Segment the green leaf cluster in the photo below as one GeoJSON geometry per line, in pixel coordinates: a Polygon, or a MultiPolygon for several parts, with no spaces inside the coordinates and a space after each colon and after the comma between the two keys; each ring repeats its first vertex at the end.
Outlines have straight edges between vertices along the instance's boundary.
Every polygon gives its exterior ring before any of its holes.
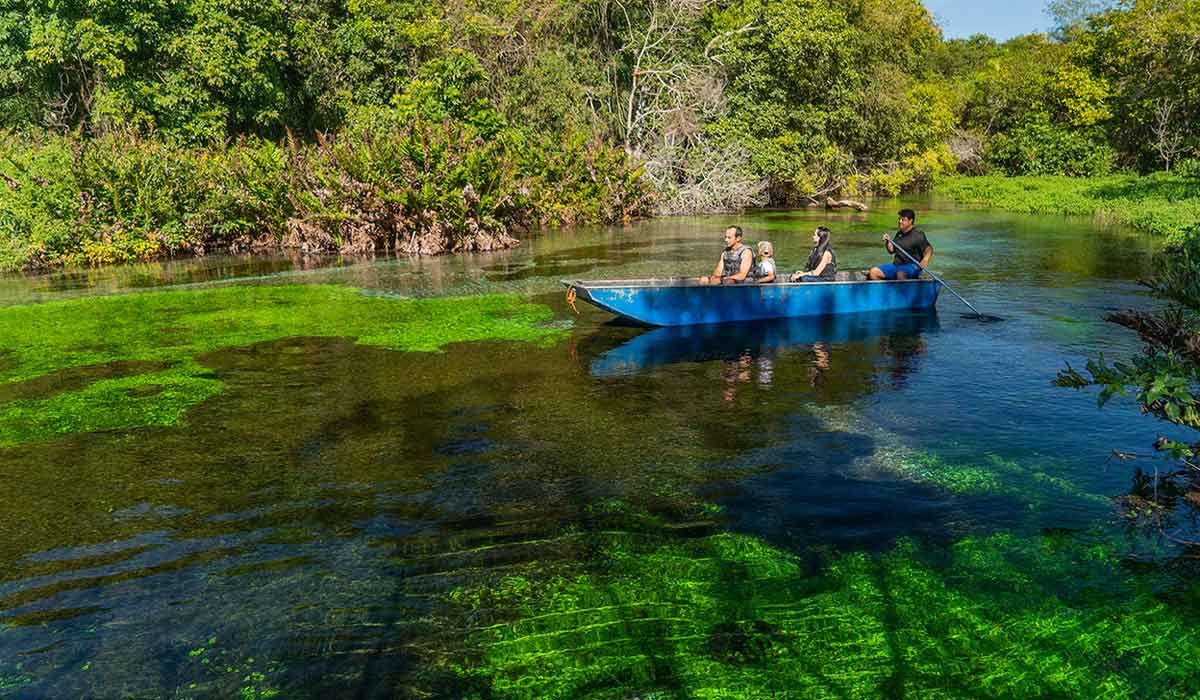
{"type": "MultiPolygon", "coordinates": [[[[1180,244],[1166,249],[1156,259],[1157,275],[1146,283],[1156,294],[1169,302],[1166,309],[1150,312],[1129,311],[1110,315],[1109,320],[1136,331],[1146,344],[1143,353],[1126,362],[1106,363],[1103,357],[1087,361],[1086,376],[1068,365],[1055,380],[1059,385],[1078,389],[1099,386],[1098,402],[1102,406],[1115,395],[1132,396],[1146,412],[1172,424],[1200,432],[1200,280],[1200,236],[1192,236],[1180,244]]],[[[1193,445],[1177,440],[1160,437],[1156,444],[1158,448],[1195,469],[1198,465],[1191,458],[1200,453],[1200,441],[1193,445]]]]}

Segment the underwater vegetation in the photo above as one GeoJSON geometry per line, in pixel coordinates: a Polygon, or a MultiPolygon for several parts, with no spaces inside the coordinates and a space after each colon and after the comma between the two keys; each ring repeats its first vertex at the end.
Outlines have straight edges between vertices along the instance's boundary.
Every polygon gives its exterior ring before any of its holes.
{"type": "Polygon", "coordinates": [[[1111,502],[1092,481],[1073,482],[1058,457],[1015,456],[951,435],[943,445],[906,441],[855,399],[888,388],[874,381],[880,363],[869,353],[823,371],[824,392],[811,382],[809,353],[787,353],[767,363],[682,363],[653,374],[597,381],[587,373],[589,356],[606,349],[564,342],[550,309],[515,295],[424,300],[372,296],[344,287],[248,286],[160,292],[0,308],[0,446],[30,445],[4,453],[11,496],[0,529],[0,558],[9,563],[9,588],[0,696],[68,688],[157,696],[320,697],[323,679],[397,697],[554,698],[1200,698],[1200,579],[1161,562],[1136,562],[1106,525],[1070,533],[1058,508],[1077,509],[1089,518],[1111,502]],[[822,513],[847,511],[875,519],[869,500],[899,510],[896,495],[954,510],[948,531],[930,508],[857,535],[822,513]],[[994,531],[1012,509],[1027,525],[1018,533],[994,531]],[[722,432],[731,414],[756,430],[722,432]],[[450,348],[457,341],[525,342],[450,348]],[[79,630],[95,623],[102,629],[93,642],[79,630]],[[761,526],[751,517],[765,511],[778,519],[761,526]],[[56,577],[62,584],[26,585],[37,577],[56,577]],[[113,439],[75,434],[115,430],[113,439]],[[185,425],[189,430],[120,431],[185,425]],[[19,495],[50,494],[48,505],[19,495]]]}
{"type": "Polygon", "coordinates": [[[476,682],[478,697],[523,698],[897,698],[1194,698],[1200,690],[1200,661],[1195,618],[1161,600],[1172,584],[1168,576],[1126,568],[1107,546],[1086,544],[1067,535],[1023,538],[1007,534],[965,538],[945,548],[904,541],[884,555],[832,554],[816,573],[796,555],[775,549],[754,538],[728,533],[650,546],[620,535],[596,535],[597,558],[581,573],[548,577],[510,575],[477,591],[460,591],[456,599],[472,610],[509,610],[509,620],[477,629],[471,639],[481,649],[479,661],[456,665],[456,671],[476,682]]]}
{"type": "Polygon", "coordinates": [[[35,441],[59,434],[179,425],[189,408],[221,392],[221,380],[198,359],[207,352],[292,337],[348,337],[360,344],[404,351],[434,352],[453,342],[492,340],[548,344],[562,337],[566,331],[545,325],[553,311],[515,295],[485,295],[459,298],[403,299],[368,295],[346,286],[290,285],[286,286],[228,286],[186,291],[161,291],[59,301],[0,308],[0,447],[35,441]]]}
{"type": "Polygon", "coordinates": [[[896,451],[890,456],[889,464],[900,475],[929,482],[951,493],[966,495],[1003,494],[1030,501],[1031,505],[1041,504],[1050,499],[1081,498],[1101,504],[1111,503],[1110,499],[1096,494],[1087,493],[1076,484],[1054,475],[1043,465],[1027,464],[991,453],[984,454],[971,463],[957,463],[930,452],[896,451]]]}

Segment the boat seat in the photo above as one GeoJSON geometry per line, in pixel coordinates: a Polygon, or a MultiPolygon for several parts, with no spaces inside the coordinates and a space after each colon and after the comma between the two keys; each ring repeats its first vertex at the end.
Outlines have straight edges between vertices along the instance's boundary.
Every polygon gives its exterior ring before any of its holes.
{"type": "Polygon", "coordinates": [[[850,282],[865,281],[869,278],[866,270],[844,270],[842,271],[838,271],[835,276],[835,281],[844,282],[850,282]]]}

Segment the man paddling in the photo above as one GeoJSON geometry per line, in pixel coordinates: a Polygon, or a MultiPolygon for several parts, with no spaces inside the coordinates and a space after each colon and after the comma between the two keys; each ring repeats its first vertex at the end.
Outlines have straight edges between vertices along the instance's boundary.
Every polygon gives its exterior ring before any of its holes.
{"type": "Polygon", "coordinates": [[[711,276],[704,276],[697,279],[699,283],[705,285],[736,284],[745,282],[754,264],[754,251],[743,243],[743,230],[737,226],[730,226],[724,232],[724,239],[726,247],[721,257],[718,261],[711,276]]]}
{"type": "Polygon", "coordinates": [[[919,277],[921,271],[927,269],[934,252],[923,231],[914,227],[915,223],[915,212],[911,209],[904,209],[899,212],[899,228],[894,238],[890,238],[888,234],[884,234],[882,238],[889,253],[894,253],[894,262],[870,268],[869,280],[902,280],[919,277]],[[920,263],[914,263],[897,250],[897,246],[920,263]]]}

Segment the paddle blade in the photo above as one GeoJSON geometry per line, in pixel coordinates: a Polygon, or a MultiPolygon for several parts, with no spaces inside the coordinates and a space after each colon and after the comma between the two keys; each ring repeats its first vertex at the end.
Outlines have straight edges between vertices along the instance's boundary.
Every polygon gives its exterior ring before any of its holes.
{"type": "Polygon", "coordinates": [[[1006,320],[1006,319],[1000,317],[981,314],[961,314],[962,318],[976,320],[985,323],[1002,322],[1006,320]]]}

